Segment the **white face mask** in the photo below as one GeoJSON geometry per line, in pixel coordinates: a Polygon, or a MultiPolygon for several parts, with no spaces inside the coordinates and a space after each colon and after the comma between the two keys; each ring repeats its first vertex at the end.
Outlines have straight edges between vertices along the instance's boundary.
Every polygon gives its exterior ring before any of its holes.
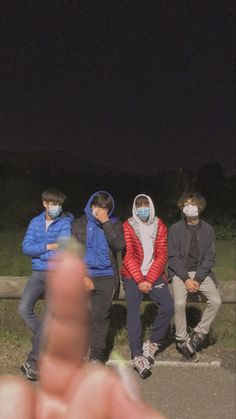
{"type": "Polygon", "coordinates": [[[95,219],[98,214],[98,207],[96,206],[92,206],[92,214],[94,218],[95,216],[95,219]]]}
{"type": "Polygon", "coordinates": [[[183,211],[184,215],[187,217],[197,217],[199,214],[198,207],[195,205],[188,204],[184,206],[183,211]]]}

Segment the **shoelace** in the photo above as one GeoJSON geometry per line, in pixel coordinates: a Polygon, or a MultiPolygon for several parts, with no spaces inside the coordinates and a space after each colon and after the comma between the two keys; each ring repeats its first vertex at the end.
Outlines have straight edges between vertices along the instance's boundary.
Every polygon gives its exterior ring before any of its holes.
{"type": "Polygon", "coordinates": [[[150,347],[151,352],[155,352],[158,348],[158,345],[156,343],[152,343],[151,342],[150,347]]]}
{"type": "Polygon", "coordinates": [[[156,343],[146,342],[143,347],[144,352],[147,351],[152,354],[153,353],[155,353],[158,348],[158,345],[156,343]]]}
{"type": "Polygon", "coordinates": [[[147,360],[143,358],[139,357],[141,358],[137,358],[136,361],[137,365],[142,368],[149,368],[149,364],[147,360]]]}

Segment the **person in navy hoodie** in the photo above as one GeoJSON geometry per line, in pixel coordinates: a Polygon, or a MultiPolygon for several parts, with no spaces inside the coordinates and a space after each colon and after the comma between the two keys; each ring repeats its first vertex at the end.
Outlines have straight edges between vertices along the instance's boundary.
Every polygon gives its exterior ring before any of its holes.
{"type": "Polygon", "coordinates": [[[105,352],[107,335],[112,301],[119,279],[117,257],[117,252],[122,250],[125,246],[122,222],[112,215],[114,208],[114,201],[111,195],[104,191],[100,191],[93,194],[89,199],[85,208],[85,215],[75,220],[72,226],[72,233],[85,247],[85,262],[89,272],[90,277],[93,283],[94,289],[91,295],[92,311],[92,318],[90,340],[90,361],[96,361],[105,362],[106,358],[105,352]]]}
{"type": "Polygon", "coordinates": [[[42,192],[42,202],[45,209],[42,213],[32,219],[28,227],[22,243],[23,252],[32,258],[32,273],[26,285],[18,308],[18,312],[21,317],[34,334],[32,349],[21,369],[28,379],[34,381],[38,379],[38,373],[37,360],[39,351],[40,339],[40,327],[41,321],[34,311],[35,305],[42,295],[45,289],[45,284],[46,272],[48,267],[48,263],[58,250],[59,246],[59,241],[67,238],[71,236],[71,224],[74,218],[71,213],[62,212],[62,205],[66,197],[59,190],[49,189],[42,192]]]}

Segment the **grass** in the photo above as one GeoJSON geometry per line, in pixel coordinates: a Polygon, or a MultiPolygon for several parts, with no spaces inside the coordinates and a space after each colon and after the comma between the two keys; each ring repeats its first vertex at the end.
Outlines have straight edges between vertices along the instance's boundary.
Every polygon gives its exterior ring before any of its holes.
{"type": "Polygon", "coordinates": [[[224,347],[231,347],[235,349],[236,343],[236,331],[235,327],[236,321],[236,305],[229,305],[222,308],[223,309],[219,312],[217,320],[214,323],[211,332],[211,334],[217,342],[219,346],[224,347]]]}
{"type": "Polygon", "coordinates": [[[219,239],[216,243],[216,265],[214,269],[215,274],[218,281],[224,281],[231,280],[231,281],[236,279],[236,242],[233,240],[225,241],[219,239]]]}
{"type": "MultiPolygon", "coordinates": [[[[17,313],[18,300],[0,300],[0,343],[3,344],[7,342],[17,345],[20,345],[27,341],[29,341],[32,335],[28,328],[23,323],[17,313]]],[[[207,341],[209,345],[215,344],[219,347],[224,348],[235,348],[236,338],[236,331],[235,327],[236,317],[236,304],[224,304],[221,308],[215,320],[212,325],[207,341]]],[[[126,325],[126,302],[119,303],[115,302],[112,308],[111,322],[110,327],[108,341],[108,346],[112,348],[113,344],[120,346],[127,344],[128,340],[126,325]]],[[[153,321],[157,309],[153,303],[143,302],[141,309],[142,315],[143,335],[147,336],[150,327],[153,321]]],[[[205,304],[192,304],[187,306],[187,317],[189,326],[194,327],[197,323],[201,314],[201,311],[205,308],[205,304]]],[[[36,310],[39,315],[42,311],[43,302],[39,301],[36,306],[36,310]]],[[[173,331],[173,322],[172,324],[172,333],[173,331]]]]}
{"type": "MultiPolygon", "coordinates": [[[[31,263],[30,258],[25,256],[22,252],[21,245],[25,230],[19,230],[21,231],[7,232],[0,233],[0,275],[19,276],[26,276],[30,274],[31,270],[31,263]]],[[[214,271],[218,280],[221,281],[234,280],[236,277],[235,254],[235,241],[231,240],[227,241],[218,240],[216,243],[216,248],[217,262],[214,271]]]]}
{"type": "MultiPolygon", "coordinates": [[[[11,348],[18,348],[18,352],[25,352],[29,345],[31,334],[17,314],[18,300],[0,300],[0,343],[7,348],[8,354],[11,346],[11,348]]],[[[0,275],[19,276],[28,276],[31,272],[31,266],[30,259],[22,254],[21,243],[24,235],[24,231],[18,231],[7,233],[0,233],[0,275]]],[[[228,348],[234,348],[236,340],[235,324],[236,316],[236,304],[229,305],[225,304],[221,308],[219,313],[213,325],[208,339],[210,344],[216,344],[221,347],[228,348]]],[[[236,276],[235,263],[235,241],[216,241],[217,264],[214,270],[219,281],[234,280],[236,276]]],[[[115,344],[116,346],[127,344],[126,315],[126,302],[113,304],[112,315],[109,337],[110,345],[115,344]]],[[[144,334],[146,334],[150,326],[155,310],[152,303],[143,303],[142,307],[143,315],[142,314],[144,334]]],[[[196,314],[201,306],[199,303],[196,308],[189,317],[190,323],[196,321],[196,314]]],[[[41,312],[43,301],[37,303],[37,312],[41,312]]]]}
{"type": "Polygon", "coordinates": [[[3,275],[16,276],[25,276],[30,274],[31,270],[31,262],[30,258],[26,257],[22,252],[21,244],[24,236],[25,231],[16,231],[12,232],[5,233],[7,232],[0,233],[0,275],[5,276],[3,275]]]}

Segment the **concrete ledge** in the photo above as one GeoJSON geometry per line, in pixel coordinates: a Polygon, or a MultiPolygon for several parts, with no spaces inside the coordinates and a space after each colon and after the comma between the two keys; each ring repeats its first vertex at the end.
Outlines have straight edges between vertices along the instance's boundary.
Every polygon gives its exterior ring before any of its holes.
{"type": "Polygon", "coordinates": [[[29,277],[15,276],[0,276],[0,298],[3,299],[19,299],[21,296],[28,278],[29,277]]]}
{"type": "MultiPolygon", "coordinates": [[[[0,299],[19,299],[21,296],[28,278],[29,277],[17,276],[0,276],[0,299]]],[[[219,287],[222,298],[223,303],[236,303],[236,281],[229,281],[225,282],[220,282],[219,287]]],[[[205,302],[205,299],[199,294],[189,294],[187,301],[194,303],[201,302],[205,302]]],[[[125,296],[123,286],[121,283],[119,297],[116,301],[125,301],[125,296]]],[[[150,301],[150,299],[147,295],[143,300],[150,301]]],[[[172,293],[172,288],[170,283],[170,290],[172,293]]]]}
{"type": "MultiPolygon", "coordinates": [[[[218,284],[223,303],[229,303],[231,304],[236,303],[236,281],[229,281],[225,282],[222,282],[218,284]]],[[[187,300],[187,302],[192,303],[199,303],[206,302],[206,299],[199,293],[195,293],[197,294],[189,294],[187,300]]],[[[122,283],[121,285],[119,299],[121,301],[125,301],[125,295],[122,283]]],[[[151,301],[149,297],[150,296],[145,296],[143,301],[151,301]]],[[[169,288],[172,295],[173,295],[172,286],[173,285],[169,284],[169,288]]]]}

